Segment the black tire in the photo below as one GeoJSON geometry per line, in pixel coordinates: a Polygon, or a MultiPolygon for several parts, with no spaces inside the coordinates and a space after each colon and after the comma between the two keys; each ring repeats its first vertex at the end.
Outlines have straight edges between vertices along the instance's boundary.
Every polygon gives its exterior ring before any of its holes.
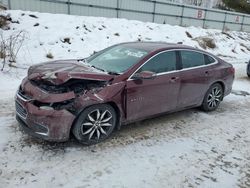
{"type": "Polygon", "coordinates": [[[250,74],[248,72],[247,74],[250,79],[250,74]]]}
{"type": "Polygon", "coordinates": [[[203,102],[201,106],[201,108],[205,111],[212,111],[217,109],[220,104],[220,103],[223,99],[224,95],[223,89],[221,85],[222,84],[217,83],[215,84],[213,84],[208,90],[204,97],[203,102]]]}
{"type": "Polygon", "coordinates": [[[97,104],[99,105],[94,105],[89,107],[82,111],[74,125],[74,126],[72,131],[76,139],[81,143],[85,145],[89,145],[96,144],[100,142],[101,142],[109,137],[113,131],[116,125],[117,121],[117,116],[115,111],[113,107],[107,104],[97,104]]]}

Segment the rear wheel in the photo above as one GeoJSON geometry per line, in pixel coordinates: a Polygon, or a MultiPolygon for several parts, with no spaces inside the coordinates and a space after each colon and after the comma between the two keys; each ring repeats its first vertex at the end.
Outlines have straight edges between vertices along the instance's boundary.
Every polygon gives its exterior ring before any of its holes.
{"type": "Polygon", "coordinates": [[[88,108],[83,111],[79,116],[73,128],[73,133],[77,140],[83,144],[85,145],[89,145],[98,143],[104,140],[110,136],[115,127],[117,118],[115,110],[110,105],[106,104],[98,104],[100,105],[95,105],[88,108]]]}
{"type": "Polygon", "coordinates": [[[222,86],[220,86],[222,85],[217,83],[215,84],[214,84],[210,87],[205,96],[203,101],[202,106],[201,106],[204,111],[212,111],[218,108],[219,105],[222,100],[224,95],[222,86]]]}

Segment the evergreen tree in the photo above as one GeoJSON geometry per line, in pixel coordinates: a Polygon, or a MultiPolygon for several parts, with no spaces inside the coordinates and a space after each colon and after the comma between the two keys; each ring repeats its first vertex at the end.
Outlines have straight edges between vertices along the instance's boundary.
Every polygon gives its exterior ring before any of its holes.
{"type": "Polygon", "coordinates": [[[228,7],[235,10],[236,11],[244,13],[250,13],[250,4],[248,0],[223,0],[223,1],[227,7],[228,7]]]}

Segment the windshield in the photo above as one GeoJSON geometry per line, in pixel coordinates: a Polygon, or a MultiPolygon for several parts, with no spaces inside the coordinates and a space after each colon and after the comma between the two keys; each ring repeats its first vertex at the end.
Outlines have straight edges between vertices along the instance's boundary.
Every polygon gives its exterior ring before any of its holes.
{"type": "Polygon", "coordinates": [[[100,70],[102,70],[109,73],[113,73],[120,74],[124,72],[134,65],[140,60],[148,54],[148,52],[143,50],[128,47],[122,46],[115,46],[115,47],[105,50],[99,54],[91,56],[88,60],[88,64],[100,70]]]}

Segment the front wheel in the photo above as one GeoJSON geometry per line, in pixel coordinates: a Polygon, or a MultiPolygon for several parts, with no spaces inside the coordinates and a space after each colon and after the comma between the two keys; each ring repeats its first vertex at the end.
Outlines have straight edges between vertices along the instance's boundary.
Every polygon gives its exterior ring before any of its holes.
{"type": "Polygon", "coordinates": [[[214,84],[210,87],[205,96],[203,101],[202,106],[201,106],[204,111],[212,111],[217,109],[219,105],[223,98],[223,94],[224,95],[222,86],[220,84],[216,83],[217,84],[214,84]]]}
{"type": "Polygon", "coordinates": [[[113,107],[107,104],[100,104],[98,105],[94,105],[84,110],[79,116],[73,128],[73,133],[77,140],[83,144],[86,145],[90,145],[98,143],[108,138],[114,129],[117,121],[116,113],[113,107]]]}

